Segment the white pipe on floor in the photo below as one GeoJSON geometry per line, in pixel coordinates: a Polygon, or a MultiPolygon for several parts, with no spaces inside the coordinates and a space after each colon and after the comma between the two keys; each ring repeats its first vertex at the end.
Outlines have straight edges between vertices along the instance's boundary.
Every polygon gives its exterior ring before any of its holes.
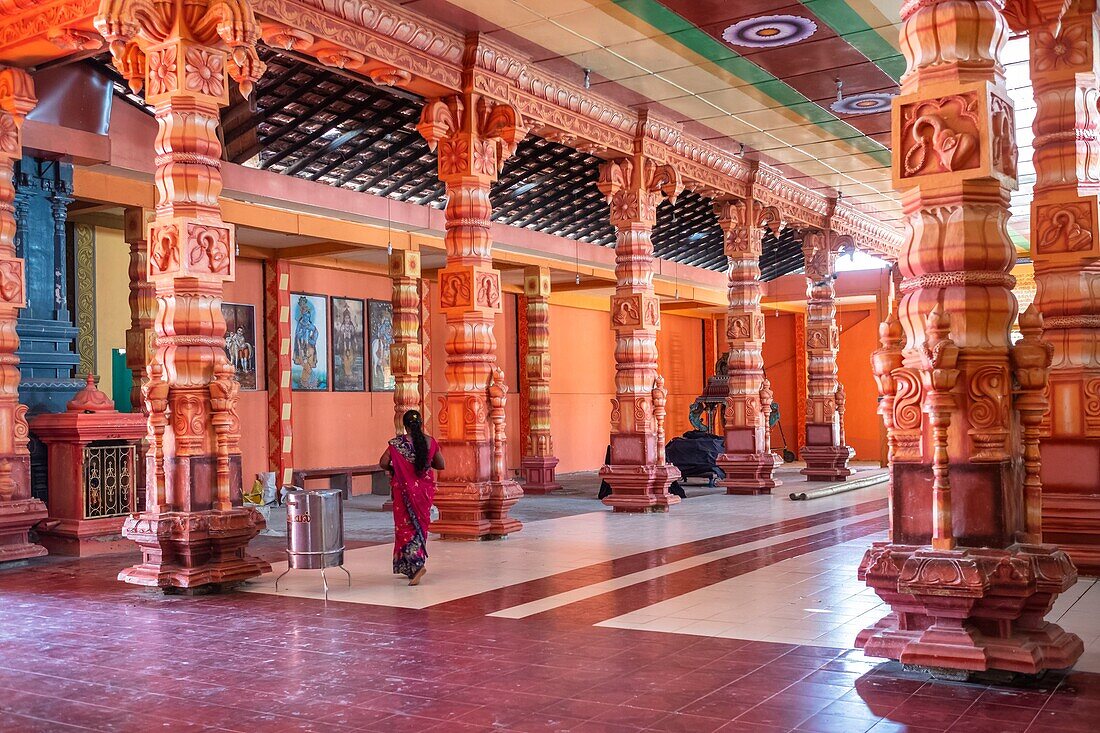
{"type": "Polygon", "coordinates": [[[886,482],[890,479],[887,471],[879,474],[845,482],[838,483],[817,489],[804,492],[793,492],[788,495],[791,501],[800,501],[814,499],[860,489],[886,482]]]}

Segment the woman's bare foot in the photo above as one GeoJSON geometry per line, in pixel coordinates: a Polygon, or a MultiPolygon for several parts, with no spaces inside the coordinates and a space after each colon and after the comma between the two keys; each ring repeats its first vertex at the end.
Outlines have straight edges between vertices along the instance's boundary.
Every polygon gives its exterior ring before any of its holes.
{"type": "Polygon", "coordinates": [[[422,567],[422,568],[418,570],[416,574],[410,579],[409,586],[417,586],[421,581],[423,577],[426,573],[426,567],[422,567]]]}

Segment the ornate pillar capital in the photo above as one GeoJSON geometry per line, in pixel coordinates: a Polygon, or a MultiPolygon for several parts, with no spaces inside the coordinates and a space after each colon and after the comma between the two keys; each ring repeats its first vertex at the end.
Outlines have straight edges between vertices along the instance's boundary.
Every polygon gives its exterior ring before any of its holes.
{"type": "Polygon", "coordinates": [[[505,162],[514,152],[527,133],[522,117],[514,106],[471,93],[431,100],[425,105],[417,128],[433,152],[437,152],[439,179],[449,186],[468,180],[487,183],[495,182],[505,162]]]}
{"type": "Polygon", "coordinates": [[[617,228],[642,227],[650,229],[655,225],[658,206],[666,199],[673,203],[684,188],[678,171],[670,164],[660,164],[641,154],[630,157],[606,161],[599,165],[598,187],[609,203],[611,223],[617,228]]]}

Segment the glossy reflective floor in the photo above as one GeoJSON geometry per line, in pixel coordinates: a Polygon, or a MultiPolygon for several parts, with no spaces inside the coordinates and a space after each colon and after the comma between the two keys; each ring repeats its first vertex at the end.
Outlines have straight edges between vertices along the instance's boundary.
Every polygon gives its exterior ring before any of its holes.
{"type": "MultiPolygon", "coordinates": [[[[0,731],[123,731],[182,730],[279,731],[844,731],[1095,731],[1100,714],[1100,675],[1078,670],[1014,687],[936,681],[850,650],[851,636],[882,609],[853,577],[862,548],[885,530],[885,491],[881,486],[809,502],[791,502],[785,496],[733,497],[698,488],[668,516],[611,515],[585,495],[592,477],[577,477],[568,496],[528,498],[525,530],[501,543],[430,543],[430,571],[422,587],[410,588],[388,574],[389,546],[356,541],[347,558],[354,585],[341,588],[334,573],[329,603],[320,599],[320,578],[314,573],[292,573],[288,588],[276,595],[269,575],[240,592],[204,597],[170,596],[125,586],[112,579],[128,557],[46,562],[0,571],[0,731]]],[[[1055,610],[1089,647],[1082,668],[1100,670],[1096,657],[1100,592],[1085,580],[1055,610]]],[[[272,560],[278,560],[281,537],[264,537],[255,545],[272,560]]],[[[386,517],[363,518],[356,531],[376,532],[386,517]]]]}

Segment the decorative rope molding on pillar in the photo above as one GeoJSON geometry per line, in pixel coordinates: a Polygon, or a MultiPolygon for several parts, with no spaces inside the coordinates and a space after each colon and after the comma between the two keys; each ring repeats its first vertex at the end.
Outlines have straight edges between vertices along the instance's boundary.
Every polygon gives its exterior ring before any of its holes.
{"type": "Polygon", "coordinates": [[[108,42],[115,65],[135,91],[143,88],[158,125],[155,151],[157,204],[148,232],[148,278],[155,285],[158,308],[155,349],[144,390],[149,416],[153,481],[148,486],[146,511],[127,519],[123,533],[141,546],[143,562],[120,572],[119,579],[140,585],[187,588],[233,584],[270,570],[268,563],[246,554],[247,544],[265,524],[257,510],[241,506],[240,426],[237,411],[239,386],[224,349],[225,321],[221,311],[224,283],[235,278],[235,238],[233,228],[222,220],[218,200],[221,191],[219,109],[229,103],[228,73],[236,80],[245,96],[264,70],[254,47],[260,31],[247,1],[175,0],[148,5],[121,0],[103,0],[94,23],[108,42]]]}
{"type": "Polygon", "coordinates": [[[26,419],[27,406],[19,403],[18,387],[20,379],[16,325],[19,309],[26,306],[26,286],[23,260],[16,256],[14,242],[17,226],[14,211],[15,192],[13,179],[15,163],[22,157],[22,123],[37,102],[32,81],[26,71],[0,67],[0,563],[46,555],[46,548],[30,542],[29,531],[34,524],[47,516],[46,507],[41,501],[31,498],[30,483],[29,431],[26,419]]]}
{"type": "Polygon", "coordinates": [[[675,168],[655,161],[640,153],[632,157],[600,163],[599,189],[609,202],[611,222],[616,230],[616,290],[611,300],[611,319],[616,341],[615,396],[612,400],[611,421],[611,462],[600,470],[600,474],[613,490],[603,501],[617,511],[665,511],[680,498],[668,493],[668,486],[681,475],[674,466],[657,462],[662,451],[652,404],[654,383],[658,376],[656,336],[660,326],[660,303],[653,289],[653,257],[652,230],[656,222],[657,206],[665,199],[673,202],[682,190],[682,182],[675,168]]]}
{"type": "Polygon", "coordinates": [[[894,611],[857,635],[856,643],[867,655],[896,659],[906,665],[950,670],[959,675],[995,670],[1027,674],[1071,667],[1084,651],[1081,639],[1044,620],[1057,596],[1076,583],[1076,571],[1066,553],[1049,544],[1031,544],[1040,530],[1037,517],[1038,465],[1035,447],[1050,353],[1040,342],[1041,320],[1034,308],[1021,319],[1022,346],[1011,346],[1011,319],[1016,310],[1010,274],[1016,251],[1007,236],[1010,193],[1017,185],[1014,113],[999,56],[1009,33],[998,0],[913,1],[904,5],[901,45],[909,64],[893,108],[893,186],[901,192],[910,235],[897,259],[903,280],[897,323],[892,312],[880,330],[881,346],[872,357],[890,444],[891,540],[873,544],[860,564],[859,575],[894,611]]]}
{"type": "Polygon", "coordinates": [[[436,502],[441,516],[431,527],[445,539],[496,539],[521,529],[521,523],[507,514],[523,493],[516,481],[504,478],[492,480],[492,439],[487,392],[496,362],[495,316],[504,309],[500,273],[492,267],[491,212],[490,189],[505,161],[527,133],[517,109],[470,93],[427,102],[417,128],[437,154],[439,177],[446,186],[445,235],[447,262],[438,279],[440,306],[447,318],[446,369],[448,393],[440,399],[437,437],[448,458],[448,468],[440,473],[436,502]]]}

